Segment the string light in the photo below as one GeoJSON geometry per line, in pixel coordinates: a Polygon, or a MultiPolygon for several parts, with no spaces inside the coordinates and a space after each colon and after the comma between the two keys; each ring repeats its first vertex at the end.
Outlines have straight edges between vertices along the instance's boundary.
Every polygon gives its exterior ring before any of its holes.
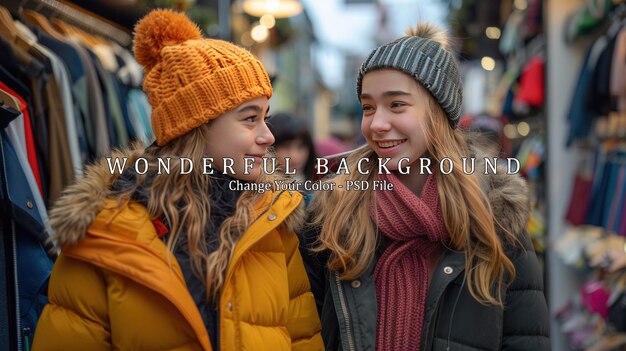
{"type": "Polygon", "coordinates": [[[530,131],[530,127],[528,123],[526,122],[520,122],[517,126],[517,132],[522,136],[526,136],[528,135],[530,131]]]}
{"type": "Polygon", "coordinates": [[[487,71],[493,71],[493,68],[494,70],[496,64],[494,59],[488,56],[486,56],[481,59],[481,66],[487,71]]]}
{"type": "Polygon", "coordinates": [[[260,19],[260,24],[261,24],[267,28],[270,29],[274,27],[276,23],[275,17],[273,15],[269,14],[264,14],[260,19]]]}
{"type": "Polygon", "coordinates": [[[498,40],[501,36],[501,30],[497,27],[487,27],[486,30],[486,36],[490,39],[498,40]]]}
{"type": "Polygon", "coordinates": [[[275,18],[282,18],[291,17],[300,14],[303,10],[302,4],[297,0],[244,0],[242,7],[245,12],[252,16],[259,17],[268,14],[272,15],[275,18]]]}
{"type": "Polygon", "coordinates": [[[257,24],[251,29],[251,33],[250,33],[253,40],[259,43],[261,43],[265,41],[269,36],[269,32],[268,28],[261,24],[257,24]]]}

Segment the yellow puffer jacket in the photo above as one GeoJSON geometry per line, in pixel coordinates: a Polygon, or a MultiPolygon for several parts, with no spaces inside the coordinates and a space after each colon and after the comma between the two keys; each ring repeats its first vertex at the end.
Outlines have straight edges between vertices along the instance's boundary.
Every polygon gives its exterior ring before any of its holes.
{"type": "MultiPolygon", "coordinates": [[[[70,190],[69,194],[62,198],[53,215],[55,229],[68,234],[59,236],[63,251],[53,269],[49,289],[49,304],[45,308],[36,329],[33,350],[211,350],[208,334],[200,314],[188,290],[179,265],[157,234],[145,207],[132,201],[119,207],[116,201],[103,199],[107,191],[98,194],[97,189],[110,183],[103,171],[91,169],[86,178],[70,190]],[[87,226],[83,234],[76,231],[87,226]],[[99,174],[105,181],[93,178],[99,174]],[[96,217],[92,212],[99,207],[96,217]],[[85,189],[95,191],[84,194],[85,189]]],[[[260,216],[249,228],[236,245],[219,300],[219,350],[322,350],[321,328],[314,300],[298,248],[298,239],[286,224],[288,216],[297,209],[302,197],[297,193],[283,192],[279,194],[268,193],[256,207],[260,216]]]]}

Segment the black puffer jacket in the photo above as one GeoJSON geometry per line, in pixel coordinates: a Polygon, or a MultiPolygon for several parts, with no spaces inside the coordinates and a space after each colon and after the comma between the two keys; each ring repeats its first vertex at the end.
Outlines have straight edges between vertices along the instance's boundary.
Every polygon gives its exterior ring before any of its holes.
{"type": "MultiPolygon", "coordinates": [[[[517,176],[497,174],[482,179],[496,217],[501,225],[514,233],[518,233],[523,246],[508,246],[507,253],[516,267],[516,278],[504,292],[505,300],[505,309],[480,304],[471,297],[465,282],[465,253],[448,250],[443,254],[431,279],[427,300],[421,348],[416,345],[415,350],[454,351],[503,350],[536,351],[550,350],[548,311],[543,291],[543,281],[539,265],[525,228],[529,213],[526,184],[517,176]]],[[[340,281],[335,273],[325,270],[326,252],[315,255],[308,250],[313,244],[317,236],[317,229],[309,227],[303,232],[301,239],[303,255],[322,321],[322,333],[327,350],[347,350],[362,351],[375,349],[376,321],[376,293],[373,276],[374,262],[366,274],[354,281],[340,281]]]]}

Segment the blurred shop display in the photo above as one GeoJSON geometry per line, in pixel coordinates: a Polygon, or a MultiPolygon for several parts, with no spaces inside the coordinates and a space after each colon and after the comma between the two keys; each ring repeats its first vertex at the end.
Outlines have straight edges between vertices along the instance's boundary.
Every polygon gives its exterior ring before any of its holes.
{"type": "Polygon", "coordinates": [[[24,1],[14,14],[15,20],[11,19],[12,13],[6,8],[1,8],[7,19],[0,23],[3,30],[0,35],[3,55],[0,61],[0,89],[19,100],[23,117],[15,127],[20,138],[13,140],[15,147],[24,151],[38,187],[37,191],[47,205],[55,201],[64,187],[82,175],[85,165],[114,148],[129,146],[134,140],[149,144],[153,137],[150,121],[150,108],[146,96],[140,88],[144,73],[129,50],[124,48],[128,34],[94,15],[53,0],[24,1]]]}
{"type": "Polygon", "coordinates": [[[589,43],[573,89],[567,118],[569,125],[566,143],[570,151],[577,155],[577,165],[565,219],[570,226],[566,233],[556,243],[557,251],[563,262],[577,269],[579,281],[583,284],[580,293],[572,294],[570,303],[556,313],[562,331],[568,338],[571,348],[577,350],[606,350],[626,347],[626,246],[624,240],[626,236],[626,1],[586,1],[566,23],[565,40],[571,45],[581,41],[589,43]]]}
{"type": "Polygon", "coordinates": [[[606,232],[604,228],[591,226],[577,226],[569,229],[554,245],[555,252],[565,264],[577,270],[580,278],[583,283],[579,291],[567,291],[571,295],[569,303],[555,311],[555,316],[559,322],[560,330],[567,338],[571,350],[620,350],[626,347],[626,255],[624,249],[626,242],[624,236],[606,232]]]}
{"type": "Polygon", "coordinates": [[[580,7],[573,16],[571,16],[566,24],[566,40],[570,43],[575,40],[590,34],[595,30],[599,30],[606,25],[607,21],[611,21],[616,16],[615,9],[621,1],[609,0],[600,0],[596,1],[586,1],[584,5],[580,7]]]}
{"type": "Polygon", "coordinates": [[[149,144],[153,138],[150,120],[150,107],[146,96],[140,88],[144,73],[127,47],[132,43],[130,32],[109,21],[80,7],[52,0],[29,0],[14,3],[7,2],[0,6],[0,122],[0,184],[2,220],[0,227],[1,246],[0,255],[2,276],[8,278],[0,288],[5,313],[0,313],[1,329],[9,334],[7,339],[11,350],[29,350],[39,315],[47,300],[46,289],[54,257],[50,250],[48,239],[52,231],[48,222],[47,210],[56,200],[66,186],[82,176],[86,165],[114,148],[127,146],[134,142],[149,144]]]}
{"type": "Polygon", "coordinates": [[[488,130],[488,140],[499,145],[491,148],[501,157],[516,157],[520,162],[520,174],[529,182],[532,213],[527,229],[532,238],[540,262],[545,262],[547,229],[546,220],[547,210],[545,164],[546,151],[545,86],[544,74],[545,66],[545,42],[543,32],[543,2],[539,0],[500,0],[496,1],[456,1],[451,3],[449,21],[455,36],[462,39],[457,45],[461,55],[464,80],[464,96],[467,128],[472,131],[488,130]]]}
{"type": "Polygon", "coordinates": [[[575,143],[624,136],[626,125],[623,120],[626,112],[626,67],[624,62],[626,55],[626,47],[624,43],[626,36],[624,29],[626,14],[626,4],[617,5],[607,17],[601,28],[592,34],[595,38],[589,47],[579,73],[578,80],[571,102],[568,117],[570,124],[568,139],[568,147],[575,143]],[[595,127],[596,135],[592,135],[595,127]]]}

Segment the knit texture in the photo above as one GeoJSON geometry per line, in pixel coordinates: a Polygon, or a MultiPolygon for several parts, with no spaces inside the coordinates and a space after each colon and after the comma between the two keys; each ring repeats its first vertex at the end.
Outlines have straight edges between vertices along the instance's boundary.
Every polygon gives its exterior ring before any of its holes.
{"type": "Polygon", "coordinates": [[[382,179],[392,183],[394,187],[393,191],[375,191],[375,200],[370,210],[372,218],[379,229],[391,242],[377,262],[374,272],[377,300],[377,316],[376,349],[401,351],[418,349],[420,345],[429,280],[427,257],[441,247],[443,242],[448,240],[449,236],[446,230],[441,210],[435,176],[429,176],[419,198],[399,181],[394,174],[382,175],[382,179]]]}
{"type": "Polygon", "coordinates": [[[435,41],[417,36],[406,36],[381,46],[372,51],[361,67],[357,80],[357,96],[360,100],[363,76],[368,72],[378,69],[389,68],[401,71],[411,76],[423,85],[435,98],[446,113],[452,128],[456,128],[460,120],[463,101],[463,91],[459,68],[455,59],[451,53],[435,41]]]}
{"type": "Polygon", "coordinates": [[[134,49],[136,58],[143,65],[146,72],[143,87],[153,108],[152,115],[152,125],[158,144],[162,146],[245,102],[260,96],[272,97],[272,89],[268,74],[258,59],[247,50],[229,42],[213,39],[203,39],[197,27],[183,14],[167,10],[155,10],[146,15],[135,27],[134,49]]]}

